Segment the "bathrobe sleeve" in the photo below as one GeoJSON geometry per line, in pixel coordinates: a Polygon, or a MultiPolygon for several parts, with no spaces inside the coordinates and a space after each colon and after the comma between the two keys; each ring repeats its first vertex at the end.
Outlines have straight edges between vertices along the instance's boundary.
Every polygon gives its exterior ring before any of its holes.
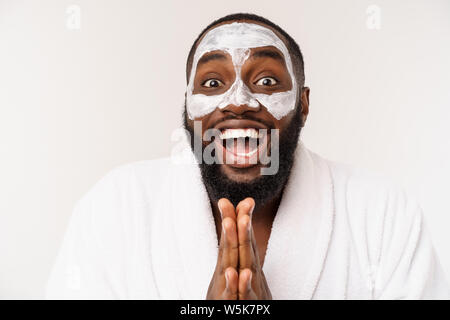
{"type": "Polygon", "coordinates": [[[391,195],[384,221],[384,229],[382,237],[381,254],[378,270],[373,270],[376,276],[374,280],[374,298],[379,299],[450,299],[449,288],[444,274],[433,247],[430,236],[425,223],[422,211],[418,204],[413,201],[407,199],[404,193],[391,195]]]}
{"type": "Polygon", "coordinates": [[[114,169],[103,178],[77,203],[74,209],[61,247],[47,284],[46,293],[46,299],[148,299],[157,298],[147,246],[149,237],[144,231],[148,229],[148,221],[144,218],[150,214],[148,208],[137,195],[141,193],[133,173],[133,166],[125,166],[114,169]]]}
{"type": "Polygon", "coordinates": [[[46,299],[113,299],[114,295],[104,274],[105,268],[100,254],[99,245],[95,239],[96,229],[95,223],[92,214],[92,207],[90,199],[86,198],[78,202],[74,210],[61,248],[47,285],[46,294],[46,299]]]}

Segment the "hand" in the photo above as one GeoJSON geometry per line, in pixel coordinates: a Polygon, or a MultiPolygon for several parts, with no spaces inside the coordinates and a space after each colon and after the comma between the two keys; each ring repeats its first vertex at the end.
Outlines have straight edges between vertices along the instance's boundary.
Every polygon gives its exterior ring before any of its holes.
{"type": "Polygon", "coordinates": [[[209,286],[207,295],[207,299],[228,299],[233,300],[272,299],[264,274],[261,268],[256,242],[251,224],[251,217],[255,204],[253,198],[246,198],[238,204],[235,211],[234,207],[228,199],[219,199],[218,206],[222,216],[222,229],[219,247],[218,258],[215,271],[209,286]]]}
{"type": "Polygon", "coordinates": [[[238,283],[238,300],[268,300],[273,299],[263,272],[261,266],[257,247],[252,225],[252,213],[255,206],[255,201],[251,198],[246,198],[240,202],[236,208],[239,250],[238,283]]]}
{"type": "Polygon", "coordinates": [[[206,299],[209,300],[213,299],[226,300],[237,300],[238,296],[238,274],[237,270],[239,257],[238,252],[238,244],[235,208],[229,200],[225,199],[220,199],[218,205],[222,218],[222,228],[219,247],[218,257],[214,274],[210,283],[206,299]]]}

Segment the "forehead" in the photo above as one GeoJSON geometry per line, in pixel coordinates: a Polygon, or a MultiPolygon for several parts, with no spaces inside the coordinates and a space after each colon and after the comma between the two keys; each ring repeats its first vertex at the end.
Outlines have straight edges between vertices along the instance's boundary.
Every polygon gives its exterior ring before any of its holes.
{"type": "MultiPolygon", "coordinates": [[[[283,55],[278,49],[272,46],[265,47],[250,48],[249,59],[262,58],[270,58],[281,63],[285,62],[283,55]]],[[[221,62],[219,61],[226,62],[233,58],[226,51],[218,50],[213,51],[207,52],[202,55],[198,61],[197,66],[199,67],[206,64],[211,61],[221,62]]]]}
{"type": "Polygon", "coordinates": [[[194,61],[198,61],[199,58],[206,53],[213,51],[220,50],[228,52],[238,49],[268,47],[273,47],[279,50],[285,57],[288,53],[288,51],[285,44],[279,36],[271,29],[265,26],[259,24],[246,22],[234,22],[220,25],[208,31],[200,40],[195,52],[194,61]]]}

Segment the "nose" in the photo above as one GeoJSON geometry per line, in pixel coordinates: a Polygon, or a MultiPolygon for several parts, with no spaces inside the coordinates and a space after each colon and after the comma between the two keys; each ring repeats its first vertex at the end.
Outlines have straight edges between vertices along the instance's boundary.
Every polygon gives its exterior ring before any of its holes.
{"type": "Polygon", "coordinates": [[[260,111],[261,107],[260,103],[259,102],[257,107],[251,107],[247,104],[235,105],[237,104],[230,104],[228,105],[224,108],[221,111],[225,113],[232,113],[236,115],[241,115],[247,112],[256,112],[260,111]]]}
{"type": "Polygon", "coordinates": [[[236,115],[241,115],[249,111],[256,112],[260,110],[261,106],[258,100],[254,98],[248,88],[239,77],[229,90],[229,95],[227,96],[228,104],[225,108],[222,109],[223,112],[230,112],[236,115]]]}

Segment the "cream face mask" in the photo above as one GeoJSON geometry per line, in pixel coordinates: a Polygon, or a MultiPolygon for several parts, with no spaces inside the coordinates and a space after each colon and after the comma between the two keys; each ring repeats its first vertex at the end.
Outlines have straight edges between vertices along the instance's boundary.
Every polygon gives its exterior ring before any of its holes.
{"type": "Polygon", "coordinates": [[[283,42],[272,30],[257,24],[233,22],[235,23],[221,25],[211,30],[207,33],[197,47],[193,60],[193,66],[191,71],[188,85],[186,102],[188,115],[191,120],[204,116],[212,112],[217,108],[222,109],[229,105],[233,105],[237,106],[246,105],[252,108],[256,108],[260,105],[264,106],[278,121],[295,108],[297,93],[297,86],[291,59],[287,48],[283,42]],[[272,46],[277,48],[284,56],[287,69],[291,79],[292,87],[289,91],[277,92],[270,94],[254,93],[246,86],[241,77],[241,68],[250,55],[250,48],[266,47],[267,46],[272,46]],[[231,56],[236,76],[234,82],[225,93],[214,95],[207,95],[199,93],[193,94],[195,76],[199,59],[206,53],[217,50],[224,51],[231,56]]]}

